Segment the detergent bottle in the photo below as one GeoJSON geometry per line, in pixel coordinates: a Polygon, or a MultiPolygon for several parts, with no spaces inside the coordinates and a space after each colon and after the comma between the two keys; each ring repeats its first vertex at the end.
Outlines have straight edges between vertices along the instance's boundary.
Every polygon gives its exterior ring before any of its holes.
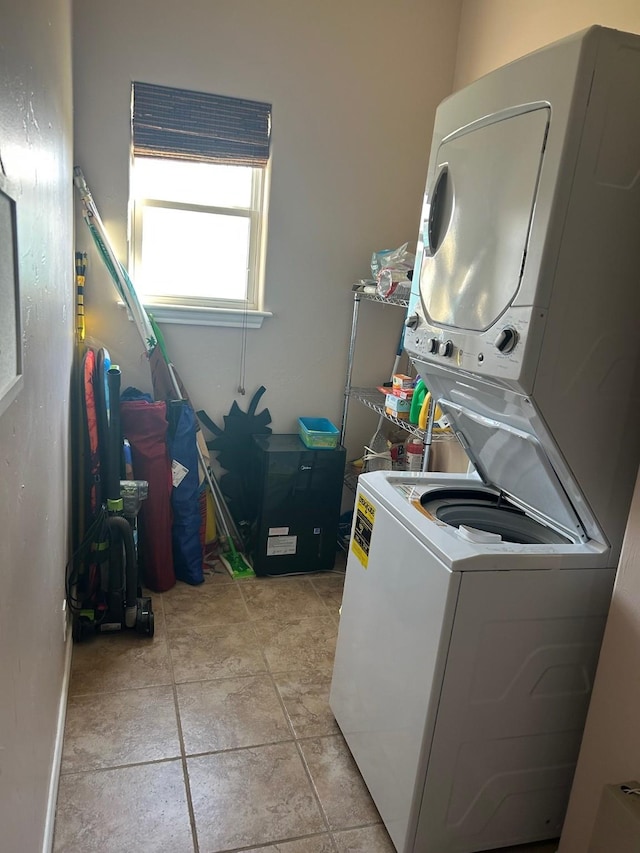
{"type": "Polygon", "coordinates": [[[415,387],[411,402],[411,406],[409,414],[409,419],[410,423],[417,425],[419,421],[420,412],[427,393],[427,389],[423,380],[419,379],[415,387]]]}

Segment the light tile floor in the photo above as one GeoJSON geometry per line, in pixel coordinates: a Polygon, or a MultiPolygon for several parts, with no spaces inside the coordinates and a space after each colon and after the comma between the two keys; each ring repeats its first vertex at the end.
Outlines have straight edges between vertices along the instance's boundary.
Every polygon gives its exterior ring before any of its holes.
{"type": "MultiPolygon", "coordinates": [[[[180,584],[163,595],[153,594],[156,634],[152,640],[131,633],[93,638],[74,647],[55,829],[54,853],[119,853],[126,850],[154,853],[217,853],[242,850],[246,853],[393,853],[393,847],[329,709],[328,697],[345,565],[339,557],[336,572],[315,575],[234,581],[222,569],[209,575],[199,588],[180,584]]],[[[528,853],[554,853],[555,843],[517,848],[528,853]]]]}

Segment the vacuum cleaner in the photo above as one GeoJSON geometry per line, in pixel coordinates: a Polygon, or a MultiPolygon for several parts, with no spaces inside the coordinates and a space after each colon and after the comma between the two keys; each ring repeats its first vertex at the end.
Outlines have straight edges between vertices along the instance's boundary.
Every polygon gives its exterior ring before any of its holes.
{"type": "Polygon", "coordinates": [[[72,570],[67,580],[67,602],[72,615],[72,637],[77,643],[92,634],[120,632],[131,628],[148,638],[154,635],[154,617],[151,597],[142,595],[138,575],[137,550],[137,515],[142,501],[147,497],[148,483],[142,480],[121,480],[123,449],[119,408],[121,373],[117,366],[111,366],[106,373],[108,392],[106,441],[100,449],[101,470],[106,472],[104,486],[106,496],[74,557],[72,570]]]}

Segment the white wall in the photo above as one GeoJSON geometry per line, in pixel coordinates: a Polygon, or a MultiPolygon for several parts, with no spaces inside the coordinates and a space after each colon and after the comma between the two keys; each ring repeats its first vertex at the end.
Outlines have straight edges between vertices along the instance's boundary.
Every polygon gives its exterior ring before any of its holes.
{"type": "MultiPolygon", "coordinates": [[[[640,739],[638,735],[637,710],[640,705],[640,679],[638,675],[638,659],[640,651],[640,484],[637,484],[630,515],[578,765],[560,846],[560,853],[586,853],[603,784],[640,778],[640,739]]],[[[534,4],[517,0],[463,0],[459,45],[455,79],[456,88],[499,66],[543,45],[593,24],[599,24],[640,33],[640,4],[635,0],[567,0],[561,3],[543,0],[534,4]]]]}
{"type": "Polygon", "coordinates": [[[533,3],[522,0],[463,0],[455,75],[455,88],[458,89],[482,75],[544,45],[595,24],[633,32],[640,31],[640,4],[635,0],[541,0],[533,3]]]}
{"type": "Polygon", "coordinates": [[[0,34],[0,155],[7,177],[17,185],[18,242],[24,336],[24,390],[0,418],[0,515],[3,524],[0,539],[0,847],[4,853],[38,852],[42,847],[65,660],[61,611],[69,529],[69,406],[73,337],[73,283],[71,149],[72,145],[70,35],[70,0],[23,0],[18,4],[4,4],[0,34]]]}
{"type": "MultiPolygon", "coordinates": [[[[261,404],[270,409],[275,432],[295,431],[297,415],[326,416],[339,423],[352,309],[351,282],[367,275],[371,251],[416,239],[434,110],[440,100],[451,92],[460,3],[435,0],[329,0],[313,4],[287,0],[191,0],[187,4],[154,0],[84,0],[74,6],[74,69],[77,163],[82,168],[121,260],[126,260],[130,84],[133,79],[267,101],[273,103],[273,157],[266,282],[266,308],[275,314],[259,329],[247,332],[245,401],[237,396],[241,346],[241,330],[169,325],[163,328],[171,355],[197,408],[203,408],[219,423],[236,397],[243,409],[259,384],[268,388],[261,404]]],[[[97,343],[104,343],[123,370],[123,383],[148,388],[148,375],[134,329],[115,304],[116,296],[95,258],[91,257],[87,284],[88,330],[97,343]]],[[[364,376],[372,382],[386,379],[392,365],[399,325],[395,312],[371,311],[366,319],[371,332],[364,376]]],[[[90,242],[79,233],[79,246],[90,242]]],[[[353,440],[354,454],[363,449],[353,440]]]]}

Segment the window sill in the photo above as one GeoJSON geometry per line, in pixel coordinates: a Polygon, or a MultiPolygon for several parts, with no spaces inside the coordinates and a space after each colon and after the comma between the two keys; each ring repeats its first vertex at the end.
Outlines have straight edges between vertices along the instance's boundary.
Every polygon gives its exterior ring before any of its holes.
{"type": "MultiPolygon", "coordinates": [[[[185,306],[150,305],[144,305],[146,311],[159,323],[206,326],[218,326],[242,328],[260,328],[265,318],[273,316],[271,312],[251,310],[244,312],[238,309],[212,308],[185,306]]],[[[126,307],[123,302],[118,302],[122,307],[126,307]]]]}

